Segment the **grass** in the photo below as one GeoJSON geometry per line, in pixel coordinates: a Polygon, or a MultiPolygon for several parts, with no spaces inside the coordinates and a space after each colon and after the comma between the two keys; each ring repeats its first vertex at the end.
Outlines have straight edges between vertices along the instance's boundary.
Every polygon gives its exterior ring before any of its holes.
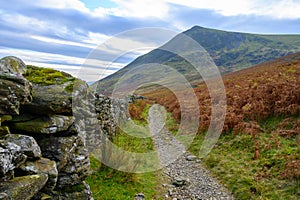
{"type": "MultiPolygon", "coordinates": [[[[58,71],[54,69],[49,68],[45,68],[28,65],[28,67],[27,65],[28,70],[24,76],[28,80],[32,83],[45,86],[57,84],[61,84],[65,83],[69,81],[73,81],[75,79],[72,76],[64,72],[58,71]]],[[[73,85],[70,85],[68,89],[72,90],[73,89],[73,85]]]]}
{"type": "Polygon", "coordinates": [[[157,193],[160,189],[158,186],[159,184],[159,179],[158,172],[152,172],[140,174],[132,174],[119,171],[110,168],[103,165],[95,158],[91,158],[91,167],[94,171],[86,180],[90,186],[95,200],[132,200],[136,194],[141,192],[145,195],[146,199],[156,199],[157,193]]]}
{"type": "MultiPolygon", "coordinates": [[[[234,137],[231,135],[225,135],[221,136],[217,144],[207,157],[202,160],[205,166],[232,192],[236,199],[284,199],[299,199],[300,195],[300,177],[295,174],[289,177],[283,176],[286,172],[286,163],[290,160],[299,160],[299,151],[295,137],[285,138],[279,136],[271,133],[282,120],[282,118],[271,118],[260,124],[265,130],[254,141],[251,135],[237,135],[234,137]],[[260,152],[260,159],[254,159],[255,149],[254,150],[255,143],[259,144],[260,152]]],[[[197,136],[190,148],[193,153],[197,155],[199,151],[204,138],[204,134],[197,136]]]]}
{"type": "MultiPolygon", "coordinates": [[[[137,193],[143,193],[146,199],[159,199],[161,177],[159,176],[160,172],[134,173],[127,173],[110,168],[100,163],[100,161],[93,157],[91,157],[91,168],[93,172],[86,180],[90,186],[95,200],[132,200],[137,193]]],[[[148,136],[150,136],[149,130],[147,129],[145,120],[140,121],[132,120],[127,123],[120,132],[113,140],[114,144],[123,149],[130,152],[143,153],[151,152],[154,148],[152,139],[148,136]],[[147,136],[147,137],[141,139],[141,136],[147,136]]],[[[123,162],[132,162],[129,160],[124,160],[127,158],[120,156],[113,156],[109,159],[114,159],[121,163],[123,162]]],[[[149,106],[146,106],[142,113],[143,117],[146,117],[148,112],[149,106]]]]}

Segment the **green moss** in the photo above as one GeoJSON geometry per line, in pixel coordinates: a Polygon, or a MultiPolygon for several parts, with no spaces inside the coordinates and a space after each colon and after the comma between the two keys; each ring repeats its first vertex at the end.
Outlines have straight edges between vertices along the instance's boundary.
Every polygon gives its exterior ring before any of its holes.
{"type": "Polygon", "coordinates": [[[74,84],[73,82],[71,83],[65,87],[65,90],[68,92],[73,92],[74,84]]]}
{"type": "Polygon", "coordinates": [[[49,85],[62,84],[69,81],[73,81],[75,78],[68,74],[64,72],[58,71],[54,69],[37,67],[35,66],[28,65],[27,67],[28,69],[25,75],[24,75],[26,79],[27,79],[32,83],[45,86],[49,85]]]}

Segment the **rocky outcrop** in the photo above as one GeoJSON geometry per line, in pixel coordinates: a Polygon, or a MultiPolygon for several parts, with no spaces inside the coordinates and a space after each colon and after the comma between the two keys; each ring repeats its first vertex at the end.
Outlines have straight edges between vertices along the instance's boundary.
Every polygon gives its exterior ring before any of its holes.
{"type": "MultiPolygon", "coordinates": [[[[89,102],[80,97],[80,93],[86,95],[89,91],[88,86],[82,81],[64,73],[53,70],[39,69],[32,67],[28,70],[26,66],[20,59],[13,57],[7,57],[0,60],[0,199],[75,199],[85,200],[92,199],[92,195],[89,187],[84,181],[89,174],[90,163],[89,158],[89,154],[86,144],[85,139],[88,132],[86,128],[87,124],[79,114],[74,114],[74,94],[79,94],[76,110],[80,113],[91,113],[88,108],[89,102]],[[47,77],[36,77],[34,70],[39,70],[39,76],[45,75],[47,77]],[[48,77],[52,77],[51,81],[48,77]]],[[[99,124],[99,122],[95,117],[94,124],[99,124]]],[[[93,94],[90,94],[91,99],[94,99],[93,94]]]]}
{"type": "Polygon", "coordinates": [[[0,81],[1,79],[0,86],[0,115],[15,115],[19,114],[20,105],[31,101],[31,86],[30,82],[25,79],[25,78],[18,74],[10,74],[7,72],[1,72],[0,70],[0,81]]]}

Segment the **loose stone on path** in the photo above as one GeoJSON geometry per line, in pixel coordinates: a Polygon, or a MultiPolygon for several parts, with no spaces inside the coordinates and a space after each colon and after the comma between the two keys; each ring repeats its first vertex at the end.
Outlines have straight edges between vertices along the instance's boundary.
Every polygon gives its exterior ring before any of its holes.
{"type": "Polygon", "coordinates": [[[165,114],[161,106],[157,105],[153,105],[149,110],[148,119],[150,129],[156,150],[160,159],[164,178],[168,182],[163,184],[164,188],[167,192],[163,197],[164,199],[179,200],[196,200],[205,199],[222,200],[229,200],[234,199],[227,190],[212,177],[208,170],[207,170],[202,167],[200,159],[186,151],[185,146],[178,141],[164,126],[164,119],[165,114]]]}

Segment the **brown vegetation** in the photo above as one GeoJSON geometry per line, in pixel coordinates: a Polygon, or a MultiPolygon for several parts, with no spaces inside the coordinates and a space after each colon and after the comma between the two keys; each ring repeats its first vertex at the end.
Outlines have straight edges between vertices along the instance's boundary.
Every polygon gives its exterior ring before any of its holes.
{"type": "MultiPolygon", "coordinates": [[[[257,123],[267,119],[267,118],[277,116],[294,116],[299,115],[300,111],[300,52],[277,60],[259,65],[248,69],[235,72],[224,76],[223,79],[226,90],[227,104],[226,118],[223,130],[224,134],[233,131],[235,134],[239,132],[245,132],[249,134],[257,134],[261,129],[257,123]]],[[[201,83],[194,90],[199,102],[201,115],[199,133],[207,129],[210,122],[211,108],[211,99],[205,83],[201,83]]],[[[180,121],[180,107],[176,98],[169,90],[164,89],[159,91],[142,94],[149,98],[153,99],[158,103],[164,105],[169,112],[171,112],[176,120],[180,121]]]]}
{"type": "MultiPolygon", "coordinates": [[[[281,142],[280,138],[291,138],[295,140],[300,152],[300,121],[299,117],[300,111],[300,53],[296,53],[276,60],[258,65],[248,69],[239,71],[223,76],[223,79],[226,90],[227,104],[226,117],[223,129],[223,134],[227,134],[231,133],[234,136],[240,134],[247,134],[252,136],[253,146],[253,159],[260,159],[264,151],[281,148],[281,142]],[[282,120],[273,130],[265,130],[262,124],[270,118],[281,118],[282,120]],[[262,133],[270,134],[268,141],[264,141],[260,135],[262,133]]],[[[180,122],[180,106],[174,94],[167,89],[160,89],[156,91],[146,92],[142,94],[150,99],[154,100],[158,103],[165,106],[168,111],[172,113],[174,118],[180,122]]],[[[205,83],[200,83],[194,90],[198,98],[201,113],[200,120],[199,134],[207,130],[210,123],[211,107],[211,99],[205,83]]],[[[300,158],[299,153],[288,155],[278,155],[285,156],[285,162],[284,171],[281,176],[283,178],[300,178],[300,158]]],[[[136,108],[131,107],[131,113],[133,117],[137,117],[141,111],[136,108]]]]}

